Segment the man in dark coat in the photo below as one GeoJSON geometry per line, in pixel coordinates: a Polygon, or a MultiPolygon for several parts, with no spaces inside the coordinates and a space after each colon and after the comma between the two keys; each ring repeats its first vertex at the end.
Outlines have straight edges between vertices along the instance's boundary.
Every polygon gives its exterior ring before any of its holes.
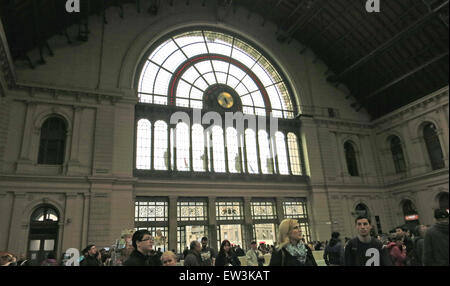
{"type": "Polygon", "coordinates": [[[153,238],[151,234],[148,230],[139,230],[134,233],[132,238],[132,242],[134,249],[129,258],[125,261],[124,266],[161,266],[162,264],[158,257],[152,249],[153,245],[153,238]]]}
{"type": "Polygon", "coordinates": [[[425,266],[449,266],[449,214],[446,209],[436,209],[434,215],[437,223],[428,229],[425,235],[424,244],[424,248],[423,261],[425,266]]]}
{"type": "Polygon", "coordinates": [[[93,244],[91,244],[87,246],[82,252],[84,254],[85,258],[81,261],[80,266],[99,266],[102,264],[101,263],[97,258],[97,250],[95,245],[93,244]]]}
{"type": "Polygon", "coordinates": [[[202,266],[201,251],[201,244],[197,241],[195,240],[191,242],[190,247],[190,251],[186,257],[185,258],[184,262],[184,266],[202,266]]]}
{"type": "Polygon", "coordinates": [[[348,242],[345,247],[344,258],[344,262],[345,266],[392,266],[392,262],[380,241],[370,236],[370,231],[372,227],[370,218],[364,216],[360,216],[355,219],[355,225],[358,235],[348,242]]]}
{"type": "Polygon", "coordinates": [[[329,243],[325,248],[323,257],[325,262],[327,266],[342,266],[344,263],[344,248],[339,237],[340,236],[339,232],[332,232],[332,237],[329,243]]]}

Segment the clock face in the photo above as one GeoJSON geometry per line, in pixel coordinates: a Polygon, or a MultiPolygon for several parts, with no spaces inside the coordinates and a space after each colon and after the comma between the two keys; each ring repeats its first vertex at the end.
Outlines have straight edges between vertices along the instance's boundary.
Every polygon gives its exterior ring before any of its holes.
{"type": "Polygon", "coordinates": [[[219,104],[219,105],[226,109],[227,109],[231,108],[234,104],[234,100],[232,95],[230,93],[226,92],[222,92],[217,96],[217,100],[219,104]]]}

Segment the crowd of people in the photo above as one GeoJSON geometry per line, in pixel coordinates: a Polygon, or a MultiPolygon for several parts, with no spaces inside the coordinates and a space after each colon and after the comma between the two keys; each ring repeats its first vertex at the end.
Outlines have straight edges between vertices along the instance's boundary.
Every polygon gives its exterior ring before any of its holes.
{"type": "MultiPolygon", "coordinates": [[[[209,246],[207,237],[203,237],[200,242],[196,240],[192,241],[182,254],[177,255],[175,250],[162,252],[160,248],[153,250],[154,240],[151,233],[147,230],[138,230],[132,235],[129,247],[122,250],[121,265],[128,266],[177,266],[182,261],[184,266],[241,266],[240,256],[246,256],[247,266],[263,266],[265,260],[264,255],[270,253],[270,261],[269,266],[317,266],[312,250],[323,250],[323,258],[327,266],[449,266],[449,235],[449,215],[446,209],[436,209],[434,215],[437,222],[432,226],[418,225],[412,233],[408,228],[398,227],[389,234],[373,236],[371,221],[368,217],[360,216],[355,219],[355,228],[358,235],[352,239],[346,238],[342,241],[338,232],[333,232],[329,241],[321,242],[306,243],[299,225],[295,219],[286,219],[281,222],[279,228],[279,239],[276,247],[262,243],[258,246],[256,241],[252,241],[246,254],[240,245],[233,245],[227,240],[222,241],[219,252],[209,246]]],[[[80,266],[109,266],[118,265],[113,263],[109,249],[104,248],[98,251],[95,245],[91,244],[82,250],[82,255],[80,259],[80,266]]],[[[51,266],[64,265],[64,258],[62,263],[58,264],[54,253],[49,253],[46,259],[39,264],[24,258],[19,259],[9,252],[0,252],[0,266],[51,266]]]]}

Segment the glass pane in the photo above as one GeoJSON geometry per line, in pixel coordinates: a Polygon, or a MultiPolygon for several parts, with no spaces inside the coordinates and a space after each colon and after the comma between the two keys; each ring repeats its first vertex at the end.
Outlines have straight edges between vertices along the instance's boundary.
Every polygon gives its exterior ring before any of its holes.
{"type": "Polygon", "coordinates": [[[287,161],[286,146],[285,138],[283,133],[279,132],[276,132],[275,136],[276,146],[276,157],[278,162],[279,172],[280,174],[284,175],[288,175],[289,173],[287,161]]]}
{"type": "Polygon", "coordinates": [[[168,170],[168,145],[167,124],[163,121],[158,121],[155,123],[154,138],[154,168],[157,170],[168,170]]]}
{"type": "Polygon", "coordinates": [[[258,246],[261,243],[268,245],[273,245],[276,241],[276,237],[275,224],[255,224],[255,235],[258,246]]]}
{"type": "Polygon", "coordinates": [[[44,243],[44,251],[52,251],[54,250],[55,240],[45,240],[44,243]]]}
{"type": "Polygon", "coordinates": [[[255,133],[252,129],[247,129],[245,132],[246,140],[247,160],[248,173],[252,174],[256,174],[259,173],[258,166],[257,149],[256,142],[255,133]]]}
{"type": "Polygon", "coordinates": [[[222,241],[225,240],[229,240],[232,246],[235,245],[240,245],[242,248],[243,244],[242,233],[240,224],[231,224],[229,225],[220,225],[220,237],[222,241]]]}
{"type": "Polygon", "coordinates": [[[291,170],[293,175],[301,175],[300,156],[299,158],[298,144],[297,137],[294,133],[289,133],[288,136],[288,143],[290,160],[291,166],[291,170]]]}
{"type": "Polygon", "coordinates": [[[138,123],[137,137],[136,160],[136,169],[145,169],[149,170],[151,165],[151,122],[145,119],[141,119],[138,123]]]}
{"type": "Polygon", "coordinates": [[[40,240],[30,240],[29,252],[30,251],[39,251],[40,249],[40,240]]]}
{"type": "Polygon", "coordinates": [[[196,171],[200,171],[202,172],[206,170],[205,146],[204,142],[205,140],[203,130],[204,130],[202,126],[198,124],[194,124],[192,128],[192,139],[193,147],[192,145],[193,166],[193,170],[196,171]]]}
{"type": "Polygon", "coordinates": [[[228,156],[228,160],[229,172],[232,173],[241,173],[242,171],[241,163],[238,146],[238,137],[236,129],[232,128],[233,127],[228,127],[227,130],[227,136],[226,140],[228,156]]]}
{"type": "Polygon", "coordinates": [[[224,143],[224,139],[223,132],[222,128],[218,126],[214,126],[212,130],[213,151],[214,165],[214,171],[217,172],[225,172],[225,160],[224,143]]]}

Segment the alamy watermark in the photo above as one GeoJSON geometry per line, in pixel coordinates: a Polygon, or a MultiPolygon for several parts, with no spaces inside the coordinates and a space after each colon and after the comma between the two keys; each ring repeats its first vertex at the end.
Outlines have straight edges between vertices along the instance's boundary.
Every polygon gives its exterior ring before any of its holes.
{"type": "Polygon", "coordinates": [[[380,0],[367,0],[366,3],[366,7],[365,7],[367,12],[371,13],[375,12],[378,13],[380,12],[380,0]]]}
{"type": "Polygon", "coordinates": [[[78,14],[80,11],[80,0],[67,0],[66,3],[66,11],[69,13],[77,12],[78,14]]]}

